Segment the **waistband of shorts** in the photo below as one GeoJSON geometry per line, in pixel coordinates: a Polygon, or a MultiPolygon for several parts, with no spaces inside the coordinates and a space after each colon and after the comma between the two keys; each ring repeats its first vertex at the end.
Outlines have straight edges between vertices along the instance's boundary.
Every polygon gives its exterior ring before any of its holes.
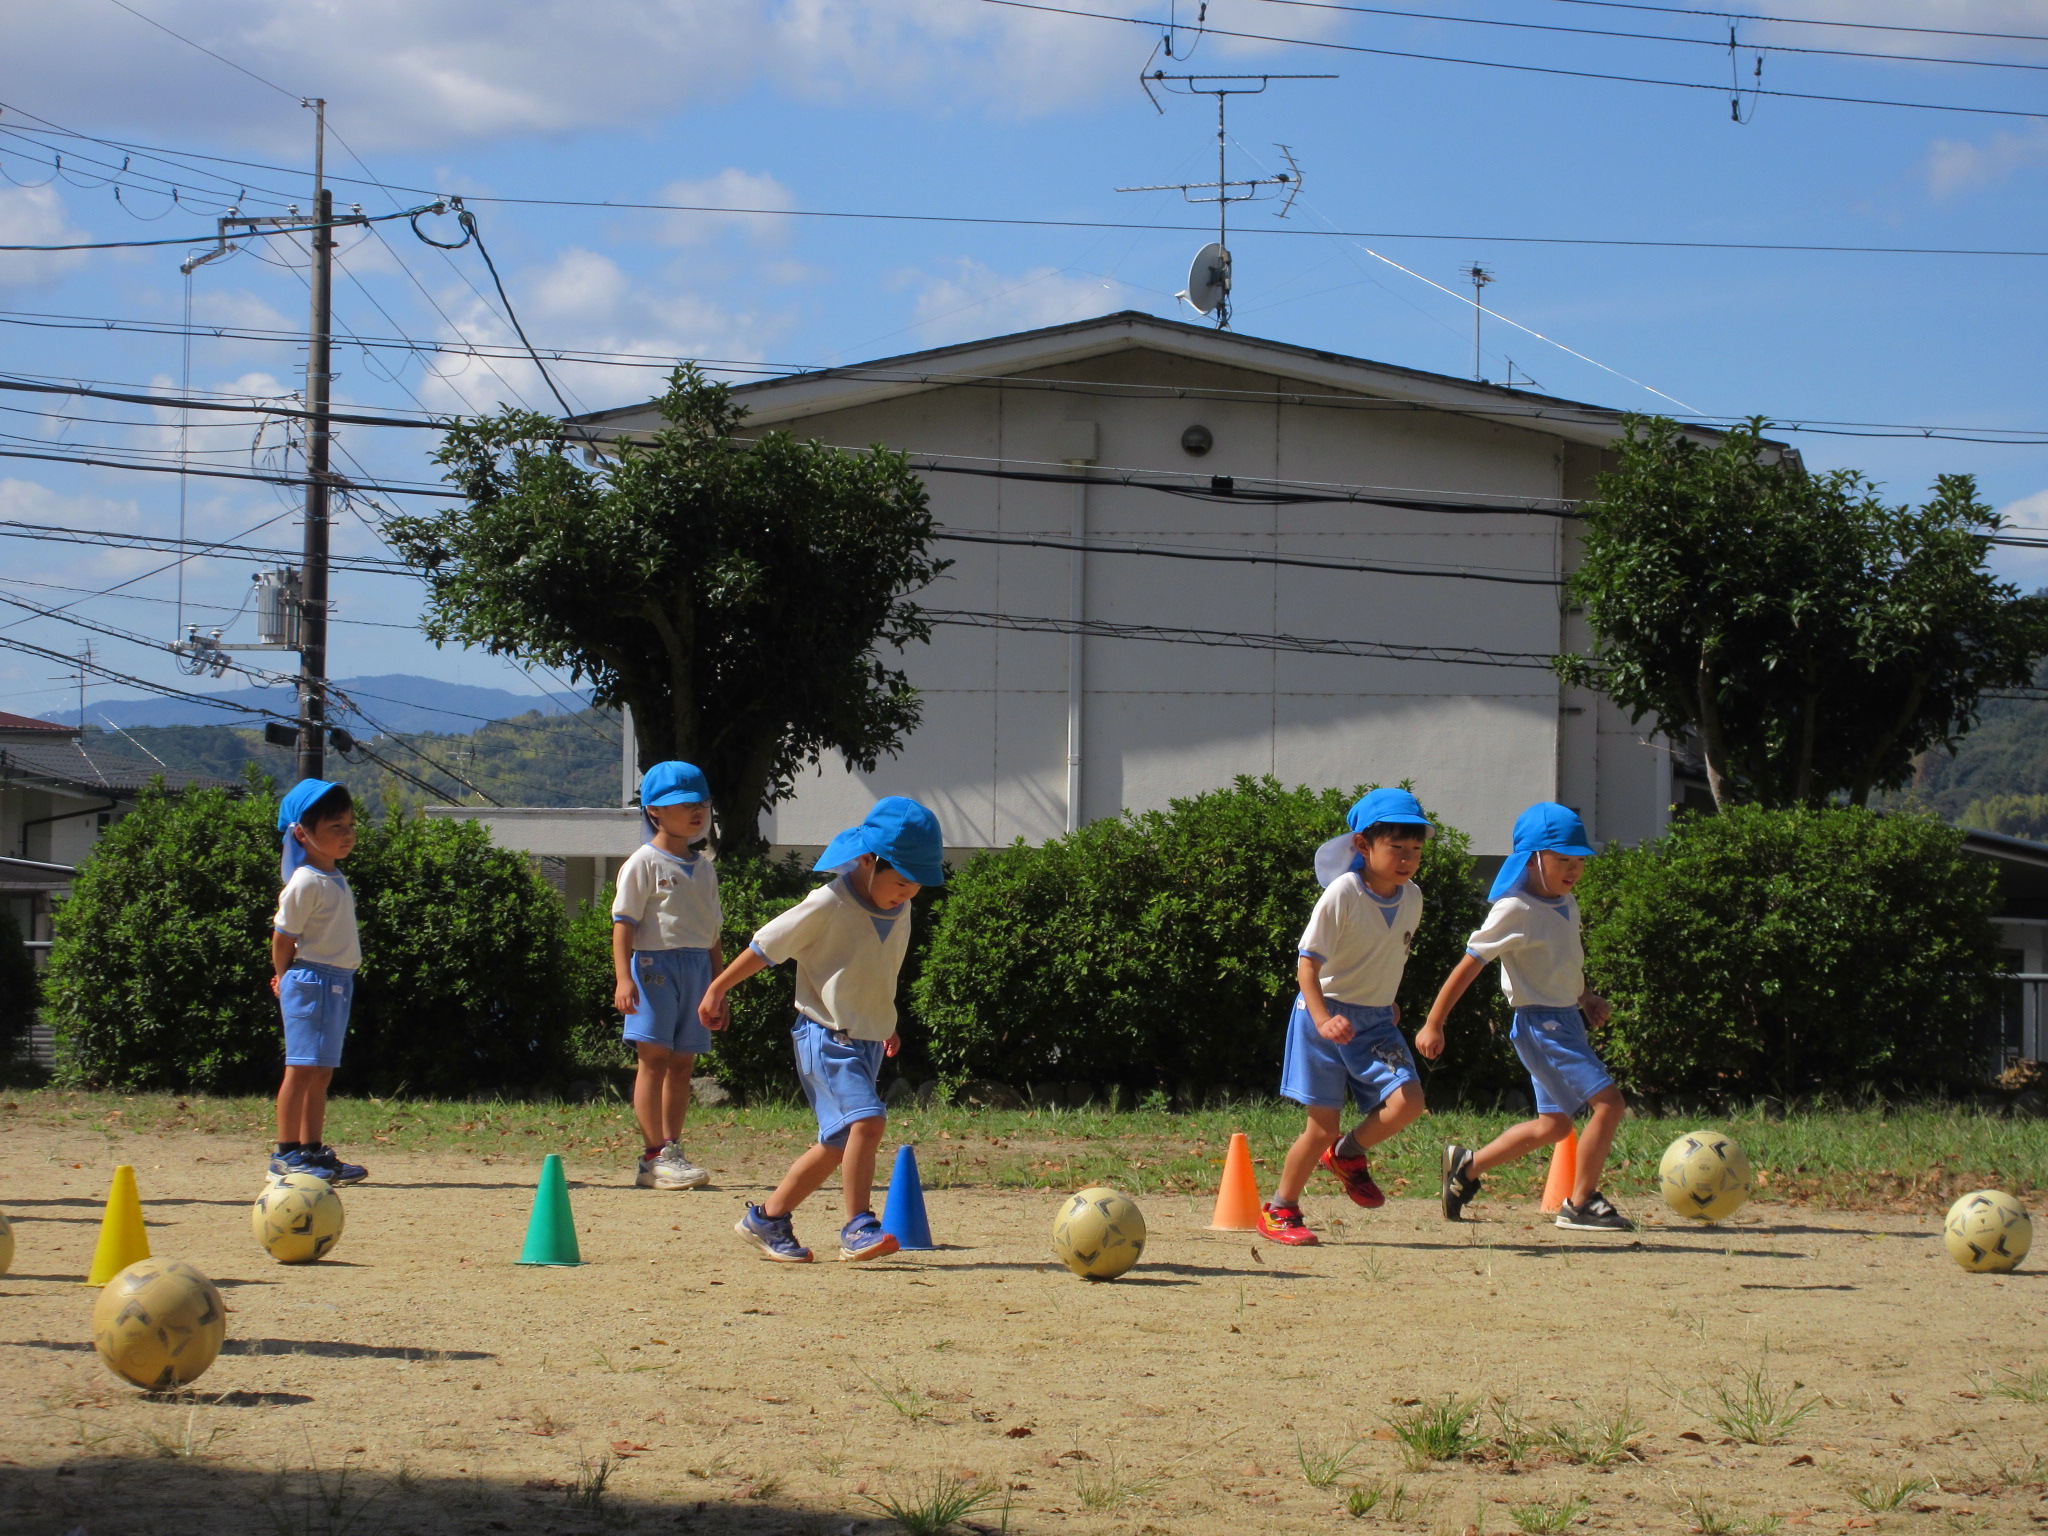
{"type": "Polygon", "coordinates": [[[287,973],[293,970],[307,970],[326,980],[343,980],[352,979],[357,973],[356,968],[345,968],[312,961],[295,958],[287,968],[287,973]]]}
{"type": "MultiPolygon", "coordinates": [[[[1379,1023],[1391,1023],[1394,1015],[1394,1005],[1368,1005],[1351,1003],[1325,998],[1326,1007],[1332,1012],[1343,1014],[1354,1022],[1379,1023]]],[[[1305,1010],[1305,998],[1298,992],[1294,1007],[1305,1010]]]]}
{"type": "Polygon", "coordinates": [[[1559,1019],[1568,1018],[1583,1020],[1583,1012],[1577,1004],[1563,1006],[1547,1005],[1529,1005],[1517,1006],[1513,1011],[1517,1021],[1526,1015],[1534,1019],[1553,1018],[1559,1019]]]}
{"type": "Polygon", "coordinates": [[[707,946],[643,947],[632,950],[635,955],[663,955],[667,954],[709,956],[712,950],[707,946]]]}

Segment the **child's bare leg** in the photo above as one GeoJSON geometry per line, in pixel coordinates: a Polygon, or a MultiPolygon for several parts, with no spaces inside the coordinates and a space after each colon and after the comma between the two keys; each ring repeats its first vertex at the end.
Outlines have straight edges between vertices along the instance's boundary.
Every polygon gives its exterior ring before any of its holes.
{"type": "Polygon", "coordinates": [[[1305,1129],[1288,1150],[1272,1204],[1284,1206],[1296,1206],[1323,1153],[1339,1138],[1340,1108],[1307,1106],[1305,1129]]]}
{"type": "Polygon", "coordinates": [[[1362,1151],[1387,1140],[1419,1119],[1427,1107],[1420,1086],[1405,1082],[1359,1123],[1349,1135],[1362,1151]]]}
{"type": "Polygon", "coordinates": [[[671,1055],[663,1085],[663,1127],[666,1132],[664,1143],[680,1139],[691,1101],[694,1053],[675,1052],[671,1055]]]}
{"type": "Polygon", "coordinates": [[[320,1144],[323,1136],[327,1089],[333,1074],[333,1068],[286,1065],[276,1103],[277,1138],[280,1143],[320,1144]]]}
{"type": "Polygon", "coordinates": [[[785,1217],[819,1188],[844,1159],[844,1149],[815,1143],[792,1163],[781,1182],[760,1207],[763,1215],[773,1218],[785,1217]]]}
{"type": "Polygon", "coordinates": [[[1623,1118],[1624,1100],[1619,1090],[1611,1085],[1592,1097],[1586,1128],[1580,1136],[1575,1183],[1572,1195],[1573,1204],[1582,1206],[1599,1187],[1602,1171],[1623,1118]]]}
{"type": "Polygon", "coordinates": [[[879,1149],[886,1127],[885,1117],[877,1116],[856,1121],[849,1127],[842,1171],[843,1194],[849,1218],[871,1210],[875,1168],[879,1149]]]}
{"type": "Polygon", "coordinates": [[[1562,1114],[1540,1114],[1532,1119],[1513,1126],[1473,1154],[1469,1170],[1475,1176],[1520,1158],[1543,1147],[1561,1141],[1572,1128],[1572,1118],[1562,1114]]]}
{"type": "Polygon", "coordinates": [[[676,1054],[665,1047],[648,1041],[634,1041],[638,1062],[634,1086],[633,1101],[635,1116],[645,1146],[662,1147],[670,1138],[665,1131],[668,1074],[676,1054]]]}

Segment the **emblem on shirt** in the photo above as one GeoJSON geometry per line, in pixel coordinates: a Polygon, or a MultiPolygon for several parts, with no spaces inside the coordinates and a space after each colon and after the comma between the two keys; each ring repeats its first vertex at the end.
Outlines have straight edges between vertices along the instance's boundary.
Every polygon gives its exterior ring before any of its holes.
{"type": "Polygon", "coordinates": [[[1404,950],[1412,950],[1415,934],[1414,930],[1403,931],[1401,938],[1404,950]]]}

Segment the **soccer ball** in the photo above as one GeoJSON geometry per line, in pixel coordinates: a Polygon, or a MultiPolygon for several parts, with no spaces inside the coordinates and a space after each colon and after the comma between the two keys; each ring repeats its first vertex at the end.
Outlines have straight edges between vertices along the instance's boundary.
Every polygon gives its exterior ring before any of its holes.
{"type": "Polygon", "coordinates": [[[1683,1217],[1704,1222],[1717,1221],[1733,1214],[1749,1199],[1755,1186],[1751,1166],[1740,1146],[1717,1131],[1701,1130],[1679,1137],[1664,1151],[1659,1168],[1661,1194],[1672,1210],[1683,1217]]]}
{"type": "Polygon", "coordinates": [[[313,1262],[325,1256],[337,1242],[343,1230],[344,1214],[341,1200],[327,1180],[308,1174],[287,1174],[269,1183],[252,1206],[251,1219],[255,1238],[277,1262],[292,1264],[313,1262]]]}
{"type": "Polygon", "coordinates": [[[2032,1222],[2024,1206],[2011,1195],[1995,1190],[1966,1194],[1952,1205],[1945,1220],[1944,1243],[1951,1257],[1967,1271],[1997,1274],[2015,1269],[2031,1248],[2032,1222]]]}
{"type": "Polygon", "coordinates": [[[1064,1203],[1054,1222],[1052,1238],[1055,1254],[1076,1274],[1089,1280],[1112,1280],[1128,1271],[1141,1257],[1147,1236],[1143,1212],[1126,1196],[1108,1187],[1090,1187],[1077,1192],[1064,1203]]]}
{"type": "Polygon", "coordinates": [[[92,1313],[93,1346],[110,1369],[133,1384],[150,1391],[170,1390],[193,1382],[211,1366],[224,1344],[226,1310],[216,1286],[194,1267],[182,1261],[149,1258],[126,1267],[104,1286],[92,1313]]]}

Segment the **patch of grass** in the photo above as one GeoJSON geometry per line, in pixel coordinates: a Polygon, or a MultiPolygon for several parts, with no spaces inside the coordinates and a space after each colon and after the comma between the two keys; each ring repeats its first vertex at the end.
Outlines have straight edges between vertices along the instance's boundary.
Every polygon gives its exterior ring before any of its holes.
{"type": "Polygon", "coordinates": [[[1645,1428],[1644,1420],[1634,1414],[1626,1397],[1621,1408],[1607,1417],[1553,1425],[1548,1436],[1565,1460],[1573,1464],[1604,1468],[1625,1460],[1639,1459],[1636,1450],[1645,1428]]]}
{"type": "Polygon", "coordinates": [[[1681,1516],[1691,1523],[1691,1529],[1700,1536],[1773,1536],[1783,1523],[1782,1517],[1768,1515],[1752,1521],[1741,1521],[1724,1512],[1703,1494],[1681,1495],[1678,1508],[1681,1516]]]}
{"type": "Polygon", "coordinates": [[[197,1408],[189,1409],[182,1428],[174,1433],[147,1428],[138,1431],[141,1443],[153,1457],[164,1459],[199,1459],[220,1439],[233,1432],[230,1426],[215,1424],[208,1428],[203,1438],[198,1434],[196,1420],[197,1408]]]}
{"type": "Polygon", "coordinates": [[[1479,1405],[1452,1394],[1420,1403],[1409,1412],[1386,1420],[1403,1447],[1412,1469],[1420,1470],[1432,1462],[1457,1460],[1476,1448],[1481,1439],[1477,1431],[1481,1410],[1479,1405]]]}
{"type": "Polygon", "coordinates": [[[1726,1434],[1744,1443],[1762,1446],[1776,1445],[1819,1406],[1819,1398],[1811,1394],[1800,1396],[1804,1383],[1795,1380],[1789,1387],[1780,1387],[1769,1375],[1767,1349],[1756,1367],[1738,1372],[1734,1386],[1725,1379],[1708,1387],[1716,1402],[1706,1410],[1706,1417],[1726,1434]]]}
{"type": "Polygon", "coordinates": [[[564,1489],[565,1498],[570,1508],[594,1514],[602,1513],[610,1481],[619,1464],[608,1454],[602,1454],[593,1462],[586,1458],[579,1458],[575,1480],[564,1489]]]}
{"type": "Polygon", "coordinates": [[[1314,1488],[1329,1488],[1344,1474],[1363,1441],[1355,1441],[1341,1448],[1310,1447],[1297,1433],[1297,1458],[1306,1481],[1314,1488]]]}
{"type": "Polygon", "coordinates": [[[1890,1512],[1899,1509],[1909,1498],[1932,1487],[1933,1479],[1923,1476],[1908,1476],[1886,1483],[1873,1484],[1855,1492],[1853,1496],[1858,1504],[1867,1511],[1874,1513],[1890,1512]]]}
{"type": "Polygon", "coordinates": [[[867,1379],[879,1397],[905,1419],[914,1423],[934,1417],[936,1409],[928,1397],[899,1375],[893,1385],[885,1382],[879,1377],[869,1375],[867,1379]]]}
{"type": "Polygon", "coordinates": [[[867,1502],[887,1516],[907,1536],[939,1536],[971,1515],[996,1507],[1000,1491],[990,1483],[964,1483],[939,1471],[928,1479],[887,1490],[879,1495],[863,1495],[867,1502]]]}
{"type": "Polygon", "coordinates": [[[1412,1501],[1405,1483],[1399,1480],[1390,1482],[1377,1479],[1349,1488],[1344,1508],[1347,1514],[1356,1520],[1377,1512],[1389,1523],[1397,1523],[1413,1512],[1410,1508],[1412,1501]]]}
{"type": "Polygon", "coordinates": [[[1578,1498],[1559,1504],[1540,1502],[1510,1506],[1509,1517],[1525,1536],[1557,1536],[1575,1522],[1591,1504],[1589,1500],[1578,1498]]]}
{"type": "Polygon", "coordinates": [[[359,1481],[357,1471],[345,1458],[338,1470],[327,1472],[310,1453],[307,1472],[296,1476],[280,1467],[272,1480],[270,1493],[261,1500],[277,1536],[350,1536],[382,1529],[382,1521],[367,1525],[382,1489],[365,1494],[351,1489],[352,1479],[359,1481]]]}
{"type": "Polygon", "coordinates": [[[2002,1370],[1984,1385],[1985,1394],[2032,1404],[2048,1403],[2048,1368],[2037,1367],[2023,1373],[2016,1370],[2002,1370]]]}
{"type": "Polygon", "coordinates": [[[1159,1490],[1168,1479],[1165,1470],[1143,1475],[1132,1472],[1115,1452],[1109,1452],[1095,1467],[1081,1466],[1076,1469],[1076,1494],[1084,1508],[1098,1512],[1112,1511],[1135,1499],[1148,1497],[1159,1490]]]}
{"type": "Polygon", "coordinates": [[[1508,1399],[1496,1398],[1491,1406],[1498,1427],[1494,1440],[1505,1459],[1512,1463],[1527,1462],[1536,1447],[1545,1437],[1532,1427],[1512,1406],[1508,1399]]]}

